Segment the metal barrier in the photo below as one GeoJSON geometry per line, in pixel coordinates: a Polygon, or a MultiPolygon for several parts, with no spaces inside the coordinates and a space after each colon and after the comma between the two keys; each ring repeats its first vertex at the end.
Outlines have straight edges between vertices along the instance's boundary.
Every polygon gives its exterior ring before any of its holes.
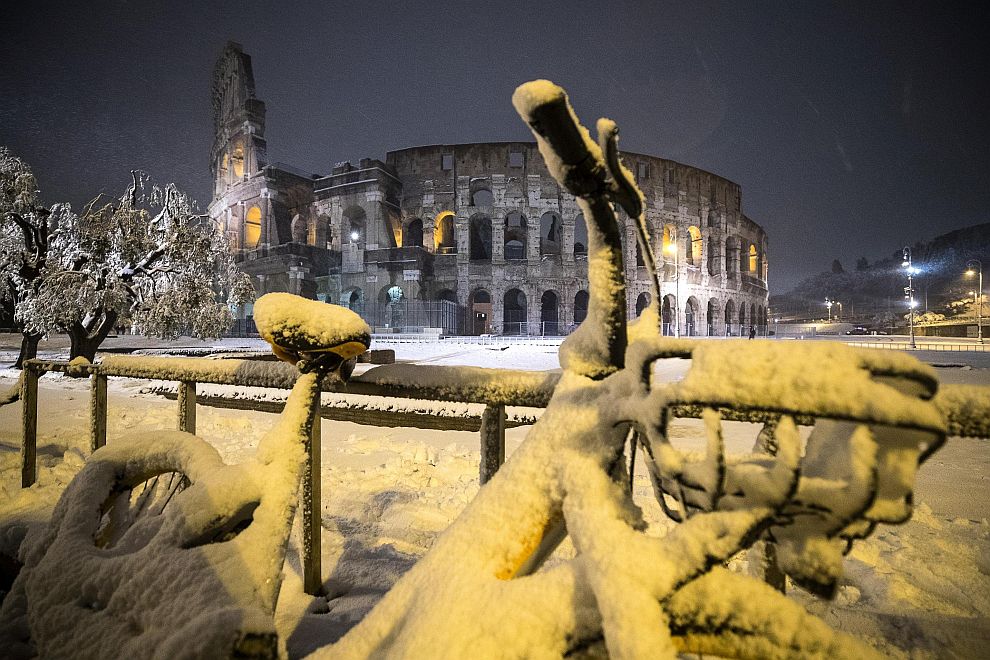
{"type": "Polygon", "coordinates": [[[928,343],[916,342],[916,348],[912,349],[907,341],[872,342],[845,341],[846,344],[854,347],[863,348],[888,349],[894,350],[911,351],[918,350],[948,352],[985,352],[990,351],[990,345],[980,344],[963,344],[945,343],[941,342],[937,343],[928,343]]]}

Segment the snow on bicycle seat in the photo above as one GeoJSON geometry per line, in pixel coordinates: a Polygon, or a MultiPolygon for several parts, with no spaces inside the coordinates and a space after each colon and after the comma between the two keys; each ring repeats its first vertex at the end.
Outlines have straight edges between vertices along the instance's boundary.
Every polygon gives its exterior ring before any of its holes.
{"type": "Polygon", "coordinates": [[[370,328],[361,317],[349,309],[340,306],[303,298],[289,293],[269,293],[258,299],[254,306],[254,319],[260,335],[270,344],[276,356],[294,365],[301,359],[318,357],[322,354],[332,353],[343,361],[348,360],[366,351],[370,345],[370,328]]]}

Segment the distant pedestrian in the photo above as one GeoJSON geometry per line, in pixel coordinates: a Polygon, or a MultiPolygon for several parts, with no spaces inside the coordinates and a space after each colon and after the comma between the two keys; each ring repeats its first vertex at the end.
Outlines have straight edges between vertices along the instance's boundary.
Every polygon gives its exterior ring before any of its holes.
{"type": "Polygon", "coordinates": [[[756,336],[756,331],[755,326],[751,325],[749,331],[749,339],[751,340],[755,338],[756,336]]]}

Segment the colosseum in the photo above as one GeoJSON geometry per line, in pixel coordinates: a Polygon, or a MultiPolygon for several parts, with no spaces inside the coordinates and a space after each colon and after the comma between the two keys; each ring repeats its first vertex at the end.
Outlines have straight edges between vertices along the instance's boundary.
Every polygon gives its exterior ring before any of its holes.
{"type": "MultiPolygon", "coordinates": [[[[563,335],[582,321],[587,311],[587,229],[574,197],[561,190],[546,169],[534,142],[504,142],[422,146],[388,152],[384,158],[338,163],[328,175],[311,174],[285,164],[267,162],[264,103],[256,98],[251,60],[238,44],[229,43],[215,67],[213,87],[215,138],[210,160],[215,189],[208,213],[223,226],[243,268],[253,279],[258,293],[285,291],[350,307],[362,315],[377,332],[428,332],[448,334],[563,335]]],[[[621,155],[647,198],[646,216],[655,251],[663,264],[662,311],[666,334],[724,336],[767,332],[767,238],[764,230],[743,213],[740,185],[708,172],[658,157],[626,152],[621,155]]],[[[637,316],[650,302],[649,283],[630,218],[623,217],[629,317],[637,316]]],[[[252,308],[239,309],[241,327],[250,329],[252,308]]]]}

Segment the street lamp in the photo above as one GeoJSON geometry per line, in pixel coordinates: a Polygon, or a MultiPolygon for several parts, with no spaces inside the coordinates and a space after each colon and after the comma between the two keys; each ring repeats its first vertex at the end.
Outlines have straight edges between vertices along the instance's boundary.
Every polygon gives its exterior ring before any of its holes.
{"type": "Polygon", "coordinates": [[[909,247],[903,247],[903,256],[902,267],[906,269],[908,280],[908,287],[904,288],[905,298],[909,301],[910,345],[911,349],[916,349],[914,321],[914,310],[915,306],[913,282],[913,275],[918,271],[912,266],[911,251],[909,247]]]}
{"type": "Polygon", "coordinates": [[[964,273],[968,276],[978,275],[978,286],[977,291],[974,296],[974,301],[977,307],[977,319],[978,341],[980,344],[984,344],[982,332],[982,309],[983,297],[982,274],[982,262],[978,259],[971,259],[966,263],[967,269],[964,273]],[[976,265],[976,270],[972,267],[976,265]]]}
{"type": "Polygon", "coordinates": [[[671,239],[665,249],[669,253],[674,255],[675,263],[675,275],[674,273],[675,289],[674,322],[675,337],[679,337],[679,307],[680,303],[679,292],[679,253],[677,249],[676,235],[672,230],[671,235],[671,239]]]}
{"type": "Polygon", "coordinates": [[[828,310],[828,322],[831,323],[832,319],[831,314],[831,310],[833,303],[833,301],[827,298],[826,297],[825,304],[828,310]]]}

